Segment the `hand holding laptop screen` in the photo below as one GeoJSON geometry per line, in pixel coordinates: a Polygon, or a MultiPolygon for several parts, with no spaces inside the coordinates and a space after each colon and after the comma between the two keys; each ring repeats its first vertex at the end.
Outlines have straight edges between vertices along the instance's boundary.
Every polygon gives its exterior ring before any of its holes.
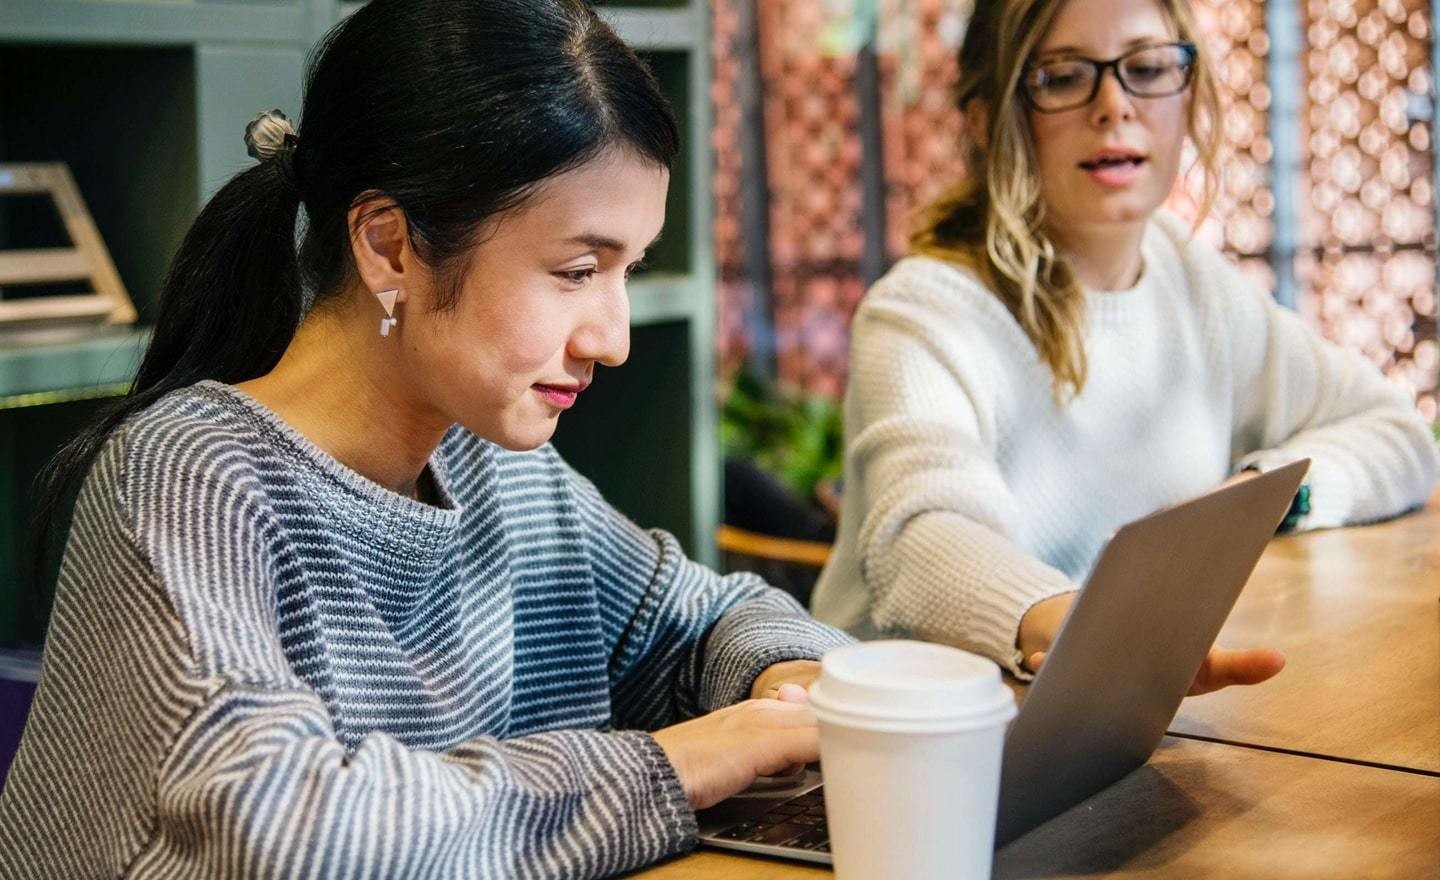
{"type": "MultiPolygon", "coordinates": [[[[1234,685],[1254,685],[1270,679],[1284,668],[1286,658],[1280,651],[1268,648],[1248,649],[1223,648],[1217,645],[1210,649],[1187,692],[1186,696],[1196,696],[1234,685]]],[[[1078,593],[1071,592],[1052,597],[1036,604],[1022,619],[1019,646],[1026,657],[1025,665],[1031,672],[1038,672],[1050,646],[1078,593]]]]}
{"type": "MultiPolygon", "coordinates": [[[[1185,693],[1268,679],[1284,663],[1277,651],[1233,651],[1212,646],[1231,609],[1310,464],[1300,461],[1143,517],[1119,529],[1107,543],[1082,592],[1046,608],[1053,616],[1036,654],[1055,655],[1028,690],[1022,709],[1005,736],[995,833],[995,844],[1004,844],[1095,793],[1147,761],[1185,693]]],[[[865,765],[864,755],[885,756],[890,749],[869,747],[839,756],[827,750],[824,782],[810,772],[791,792],[764,791],[733,799],[699,817],[701,839],[710,845],[819,862],[830,862],[830,828],[822,824],[829,812],[857,807],[889,817],[900,815],[900,808],[880,808],[871,787],[833,785],[865,765]]],[[[900,662],[874,690],[867,715],[879,715],[882,707],[904,708],[908,692],[933,677],[937,669],[900,662]]],[[[932,849],[953,843],[949,829],[963,827],[975,816],[952,805],[934,810],[948,828],[909,837],[932,849]]],[[[931,775],[963,767],[963,762],[936,760],[926,766],[931,775]]],[[[811,693],[817,715],[827,709],[821,693],[811,693]]],[[[957,798],[974,787],[956,783],[948,788],[957,798]]],[[[830,658],[884,641],[836,651],[830,658]]]]}

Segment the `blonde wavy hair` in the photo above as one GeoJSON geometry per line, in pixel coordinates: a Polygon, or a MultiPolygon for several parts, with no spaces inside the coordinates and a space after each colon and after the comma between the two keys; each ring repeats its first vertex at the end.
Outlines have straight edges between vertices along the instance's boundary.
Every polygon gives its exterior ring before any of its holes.
{"type": "MultiPolygon", "coordinates": [[[[966,117],[967,175],[921,213],[909,246],[912,253],[959,263],[976,271],[1019,323],[1051,371],[1057,402],[1081,391],[1087,370],[1083,339],[1085,315],[1083,290],[1044,230],[1045,213],[1026,107],[1019,90],[1025,66],[1065,0],[978,0],[960,51],[956,102],[966,117]],[[985,132],[968,131],[975,119],[984,119],[985,132]]],[[[1203,176],[1199,218],[1206,216],[1218,189],[1220,95],[1202,50],[1196,58],[1190,88],[1188,131],[1197,159],[1187,173],[1200,170],[1203,176]]],[[[1200,43],[1187,0],[1156,0],[1183,40],[1200,43]]]]}

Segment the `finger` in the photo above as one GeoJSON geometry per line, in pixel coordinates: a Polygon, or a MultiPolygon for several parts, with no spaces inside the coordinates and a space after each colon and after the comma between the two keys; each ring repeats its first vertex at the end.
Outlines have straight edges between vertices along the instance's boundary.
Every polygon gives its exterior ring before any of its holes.
{"type": "Polygon", "coordinates": [[[771,739],[768,760],[758,770],[761,775],[783,775],[783,771],[795,765],[802,765],[819,760],[819,743],[818,730],[814,728],[802,728],[774,732],[768,735],[771,739]]]}
{"type": "Polygon", "coordinates": [[[1192,684],[1189,694],[1196,695],[1210,692],[1233,685],[1253,685],[1267,680],[1280,672],[1285,664],[1285,656],[1275,649],[1228,649],[1216,647],[1211,650],[1192,684]]]}
{"type": "Polygon", "coordinates": [[[1031,672],[1038,672],[1045,659],[1046,652],[1035,652],[1029,656],[1025,664],[1031,672]]]}
{"type": "Polygon", "coordinates": [[[805,688],[798,684],[788,682],[779,686],[776,695],[776,699],[784,702],[795,703],[804,703],[808,702],[808,692],[805,688]]]}

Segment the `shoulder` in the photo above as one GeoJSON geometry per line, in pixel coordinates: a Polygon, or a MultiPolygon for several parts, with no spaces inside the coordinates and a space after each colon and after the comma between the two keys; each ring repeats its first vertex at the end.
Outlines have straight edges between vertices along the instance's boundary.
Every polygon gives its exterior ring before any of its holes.
{"type": "Polygon", "coordinates": [[[954,355],[992,349],[1033,355],[1033,345],[999,297],[969,268],[930,256],[907,256],[899,261],[868,290],[857,311],[853,330],[856,346],[864,346],[872,337],[912,338],[942,354],[954,355]]]}
{"type": "Polygon", "coordinates": [[[1207,295],[1216,293],[1227,294],[1242,293],[1249,297],[1259,291],[1258,285],[1243,272],[1240,267],[1213,245],[1199,237],[1188,222],[1170,212],[1160,210],[1154,217],[1147,228],[1144,246],[1148,257],[1156,261],[1163,267],[1183,274],[1191,286],[1207,295]]]}
{"type": "Polygon", "coordinates": [[[1147,259],[1155,262],[1160,274],[1167,279],[1166,287],[1173,287],[1194,313],[1217,333],[1230,334],[1242,329],[1246,334],[1263,326],[1278,305],[1267,291],[1230,258],[1208,242],[1196,236],[1188,222],[1167,212],[1158,212],[1147,230],[1145,245],[1147,259]]]}
{"type": "Polygon", "coordinates": [[[172,392],[125,421],[108,443],[119,448],[127,490],[148,495],[185,493],[201,484],[242,483],[257,480],[265,460],[274,456],[275,437],[270,437],[256,418],[247,418],[242,398],[219,383],[205,382],[172,392]]]}
{"type": "Polygon", "coordinates": [[[143,558],[158,570],[172,563],[194,560],[218,550],[212,539],[225,536],[228,548],[245,545],[262,532],[268,534],[274,511],[262,474],[266,466],[265,438],[250,428],[220,391],[202,384],[174,391],[126,419],[109,435],[95,457],[75,505],[75,522],[87,524],[79,533],[94,538],[116,527],[143,558]]]}
{"type": "Polygon", "coordinates": [[[930,256],[911,255],[901,259],[869,289],[861,303],[861,313],[899,309],[923,312],[935,317],[956,321],[991,321],[1018,327],[998,296],[968,267],[930,256]]]}

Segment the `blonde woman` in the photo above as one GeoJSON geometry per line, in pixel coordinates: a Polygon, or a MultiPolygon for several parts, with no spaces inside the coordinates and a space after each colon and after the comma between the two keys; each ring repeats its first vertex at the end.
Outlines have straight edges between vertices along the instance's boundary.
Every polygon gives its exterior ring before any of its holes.
{"type": "MultiPolygon", "coordinates": [[[[970,175],[930,210],[906,257],[870,290],[855,317],[851,379],[846,400],[847,488],[836,552],[817,585],[813,612],[864,637],[907,634],[985,653],[1022,676],[1041,660],[1108,533],[1120,524],[1250,471],[1309,456],[1314,464],[1286,523],[1296,529],[1331,527],[1389,517],[1423,503],[1440,468],[1433,439],[1409,398],[1363,359],[1322,340],[1160,207],[1176,179],[1187,134],[1213,181],[1216,95],[1185,0],[999,0],[978,3],[960,57],[959,103],[971,136],[970,175]]],[[[1277,651],[1216,649],[1199,672],[1191,693],[1269,678],[1284,664],[1277,651]]]]}

